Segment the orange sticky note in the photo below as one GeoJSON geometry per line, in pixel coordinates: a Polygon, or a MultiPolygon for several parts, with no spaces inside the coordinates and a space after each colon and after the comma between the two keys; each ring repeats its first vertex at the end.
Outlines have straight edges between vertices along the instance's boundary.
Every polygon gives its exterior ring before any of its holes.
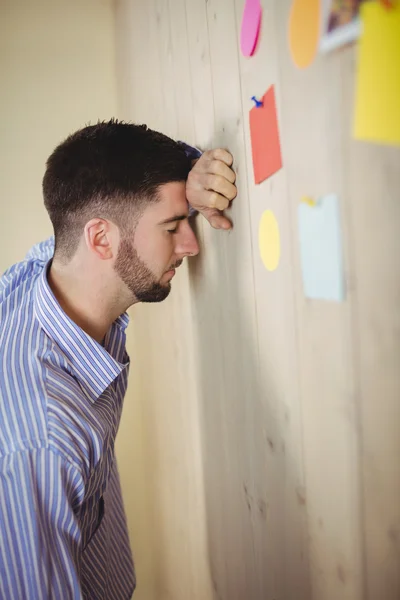
{"type": "Polygon", "coordinates": [[[250,130],[255,183],[260,183],[278,171],[282,166],[281,152],[276,109],[274,86],[271,86],[262,99],[263,106],[259,107],[254,107],[250,112],[250,130]]]}
{"type": "Polygon", "coordinates": [[[293,0],[290,16],[289,25],[289,41],[292,58],[296,66],[300,68],[307,68],[313,61],[317,51],[320,34],[320,23],[321,19],[320,14],[321,8],[321,4],[320,0],[293,0]]]}

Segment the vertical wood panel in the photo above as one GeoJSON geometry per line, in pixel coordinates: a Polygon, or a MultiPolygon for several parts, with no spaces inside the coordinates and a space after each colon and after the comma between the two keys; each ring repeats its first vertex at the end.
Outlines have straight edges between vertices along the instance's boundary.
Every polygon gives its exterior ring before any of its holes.
{"type": "MultiPolygon", "coordinates": [[[[263,2],[263,20],[257,51],[251,59],[240,57],[240,68],[243,103],[243,119],[246,135],[247,173],[249,189],[249,203],[251,215],[251,236],[254,247],[255,294],[256,298],[263,410],[261,414],[265,442],[267,447],[265,473],[270,515],[266,564],[274,566],[274,580],[270,580],[268,590],[270,594],[289,599],[310,599],[305,488],[302,459],[301,416],[297,348],[298,342],[294,307],[293,270],[294,241],[288,201],[287,173],[285,167],[260,185],[254,183],[249,126],[249,111],[252,107],[251,96],[261,97],[270,86],[274,85],[277,99],[278,121],[280,129],[282,125],[279,61],[276,32],[278,24],[275,13],[274,0],[263,2]],[[281,243],[281,256],[278,270],[268,273],[261,260],[258,247],[258,231],[261,215],[267,209],[272,210],[279,224],[281,243]]],[[[237,32],[240,30],[244,1],[235,0],[237,32]]],[[[281,139],[284,162],[286,157],[285,149],[291,138],[281,139]]]]}
{"type": "Polygon", "coordinates": [[[258,358],[251,243],[247,194],[240,85],[237,63],[235,18],[233,2],[193,2],[186,2],[186,8],[196,135],[196,142],[210,147],[223,145],[233,152],[238,173],[238,198],[232,211],[235,227],[233,233],[213,232],[206,224],[202,227],[204,235],[203,252],[192,269],[193,298],[197,325],[197,361],[200,370],[205,484],[210,561],[216,597],[238,599],[247,596],[257,598],[262,593],[264,573],[257,565],[263,563],[266,522],[266,498],[263,478],[259,469],[264,461],[264,442],[257,417],[260,400],[258,381],[258,358]]]}

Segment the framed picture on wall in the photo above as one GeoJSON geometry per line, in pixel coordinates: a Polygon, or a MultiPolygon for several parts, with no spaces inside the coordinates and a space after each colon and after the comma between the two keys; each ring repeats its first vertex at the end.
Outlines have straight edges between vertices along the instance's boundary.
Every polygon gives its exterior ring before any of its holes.
{"type": "Polygon", "coordinates": [[[320,47],[321,52],[327,52],[353,42],[359,38],[361,31],[361,24],[359,16],[359,11],[362,0],[324,0],[323,5],[323,33],[321,38],[320,47]]]}

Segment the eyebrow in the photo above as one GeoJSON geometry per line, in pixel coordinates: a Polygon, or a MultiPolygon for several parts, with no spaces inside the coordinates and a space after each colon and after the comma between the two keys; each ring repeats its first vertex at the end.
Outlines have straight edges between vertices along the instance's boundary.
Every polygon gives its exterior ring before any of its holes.
{"type": "Polygon", "coordinates": [[[161,226],[163,224],[166,224],[178,221],[182,221],[188,218],[188,214],[182,215],[182,214],[180,215],[176,215],[172,217],[167,219],[160,222],[161,226]]]}

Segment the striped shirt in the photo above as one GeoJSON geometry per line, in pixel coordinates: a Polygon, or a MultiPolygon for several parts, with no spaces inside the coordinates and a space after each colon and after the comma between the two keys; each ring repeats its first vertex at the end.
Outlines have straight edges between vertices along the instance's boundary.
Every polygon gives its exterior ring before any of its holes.
{"type": "Polygon", "coordinates": [[[129,318],[124,314],[115,321],[106,336],[103,347],[90,337],[63,312],[48,284],[47,273],[54,251],[54,242],[52,238],[31,249],[25,260],[8,269],[0,280],[0,594],[1,600],[88,599],[120,600],[131,598],[135,585],[135,576],[129,543],[114,449],[128,377],[129,361],[125,348],[125,331],[129,318]]]}

